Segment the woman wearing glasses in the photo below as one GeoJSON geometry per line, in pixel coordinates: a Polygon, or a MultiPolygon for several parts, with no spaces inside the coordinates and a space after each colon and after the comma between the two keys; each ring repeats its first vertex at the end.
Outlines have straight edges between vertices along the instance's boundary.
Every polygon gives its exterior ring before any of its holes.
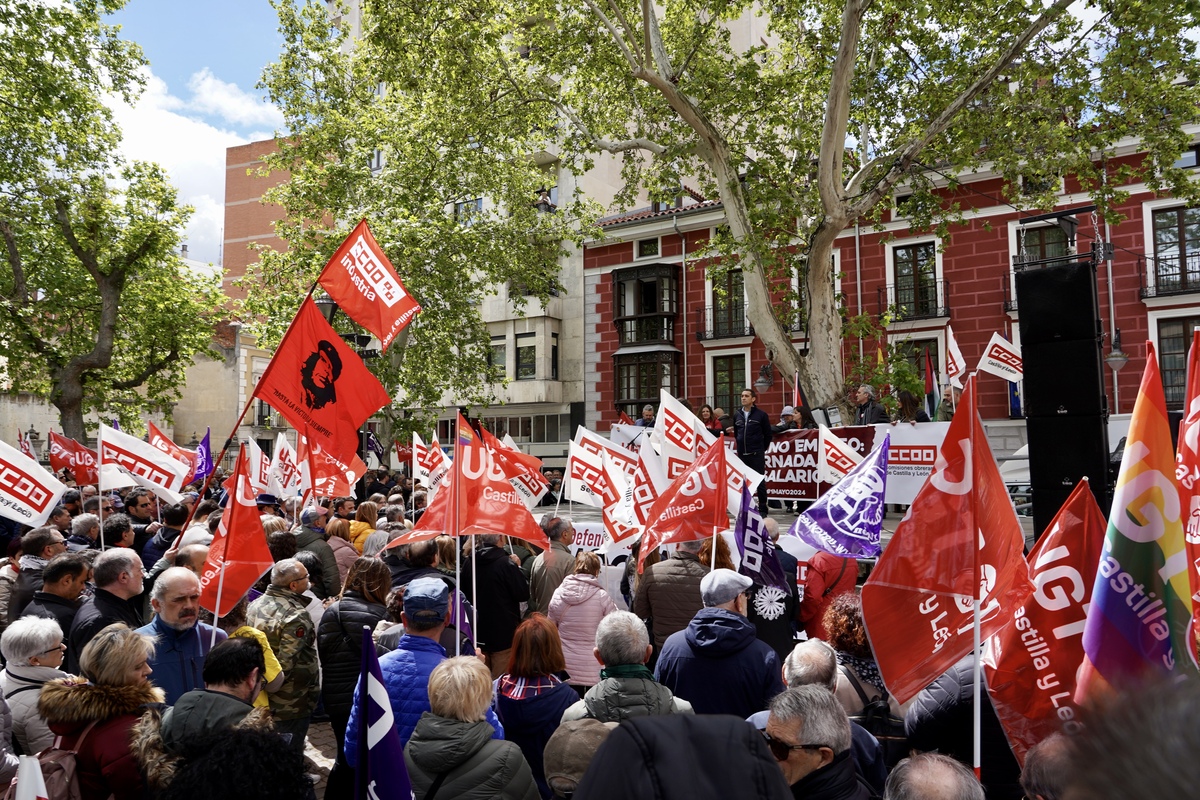
{"type": "Polygon", "coordinates": [[[21,753],[33,755],[40,752],[53,742],[54,736],[45,720],[38,711],[38,701],[42,686],[48,682],[67,677],[61,669],[66,650],[63,633],[57,621],[37,616],[22,617],[9,625],[0,638],[0,652],[4,656],[7,666],[0,676],[0,687],[12,713],[12,735],[21,753]]]}

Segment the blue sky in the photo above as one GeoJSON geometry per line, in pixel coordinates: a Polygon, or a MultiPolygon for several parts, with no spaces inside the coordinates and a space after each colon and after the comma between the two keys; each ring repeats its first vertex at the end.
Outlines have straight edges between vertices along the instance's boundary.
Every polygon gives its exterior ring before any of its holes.
{"type": "Polygon", "coordinates": [[[277,110],[264,100],[264,91],[255,88],[264,66],[277,58],[281,43],[276,15],[267,0],[132,0],[108,21],[123,25],[122,37],[139,43],[150,63],[146,89],[133,108],[113,102],[114,114],[124,133],[123,151],[127,158],[156,161],[165,167],[184,200],[197,208],[187,231],[190,257],[205,262],[219,263],[224,211],[223,203],[225,151],[228,147],[270,137],[283,123],[277,110]]]}

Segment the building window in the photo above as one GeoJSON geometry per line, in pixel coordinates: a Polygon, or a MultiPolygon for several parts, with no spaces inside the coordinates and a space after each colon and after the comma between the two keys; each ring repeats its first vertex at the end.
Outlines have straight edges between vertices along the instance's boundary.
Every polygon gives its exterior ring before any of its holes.
{"type": "Polygon", "coordinates": [[[1194,145],[1183,152],[1180,158],[1174,163],[1173,167],[1184,169],[1194,169],[1200,166],[1200,145],[1194,145]]]}
{"type": "Polygon", "coordinates": [[[372,151],[369,163],[370,168],[373,173],[377,173],[381,171],[383,167],[383,151],[380,149],[376,149],[372,151]]]}
{"type": "Polygon", "coordinates": [[[893,303],[901,317],[927,317],[936,316],[938,308],[936,270],[936,249],[933,241],[910,245],[893,247],[894,277],[895,281],[893,303]]]}
{"type": "Polygon", "coordinates": [[[531,380],[536,378],[536,351],[535,334],[529,333],[516,335],[516,380],[531,380]]]}
{"type": "Polygon", "coordinates": [[[740,269],[728,270],[723,278],[713,283],[713,338],[750,335],[746,323],[744,287],[744,275],[740,269]]]}
{"type": "Polygon", "coordinates": [[[256,406],[255,425],[258,427],[271,427],[272,408],[263,400],[258,400],[256,406]]]}
{"type": "Polygon", "coordinates": [[[731,356],[720,356],[712,358],[712,382],[714,393],[712,404],[714,408],[720,408],[731,415],[740,405],[740,394],[746,383],[746,355],[733,355],[731,356]]]}
{"type": "Polygon", "coordinates": [[[1068,252],[1068,242],[1067,235],[1061,227],[1055,225],[1019,228],[1017,232],[1019,252],[1019,260],[1023,262],[1034,262],[1066,256],[1068,252]]]}
{"type": "Polygon", "coordinates": [[[483,199],[481,197],[462,202],[456,202],[454,205],[454,219],[465,226],[473,225],[482,213],[483,207],[483,199]]]}
{"type": "Polygon", "coordinates": [[[1188,350],[1191,344],[1193,328],[1200,327],[1200,316],[1190,316],[1159,321],[1159,363],[1167,406],[1174,410],[1182,409],[1185,399],[1188,350]]]}
{"type": "Polygon", "coordinates": [[[672,394],[676,394],[677,374],[677,354],[673,352],[614,355],[616,378],[616,406],[635,419],[644,404],[658,405],[661,389],[665,389],[672,394]]]}
{"type": "MultiPolygon", "coordinates": [[[[927,347],[935,372],[939,363],[938,339],[909,339],[898,343],[897,348],[904,358],[913,368],[918,378],[924,383],[926,373],[925,352],[927,347]]],[[[933,380],[934,385],[938,386],[938,377],[935,373],[933,380]]]]}
{"type": "Polygon", "coordinates": [[[636,241],[636,258],[640,259],[656,257],[660,255],[660,238],[654,238],[644,239],[636,241]]]}
{"type": "Polygon", "coordinates": [[[270,438],[256,438],[256,443],[267,458],[271,458],[273,454],[274,439],[270,438]]]}
{"type": "Polygon", "coordinates": [[[615,323],[618,329],[620,345],[654,342],[674,342],[674,325],[678,301],[676,269],[673,265],[654,265],[652,266],[614,271],[613,275],[616,312],[615,323]]]}
{"type": "Polygon", "coordinates": [[[1153,211],[1155,289],[1158,295],[1200,291],[1200,208],[1174,208],[1153,211]]]}
{"type": "Polygon", "coordinates": [[[492,337],[491,344],[488,360],[488,365],[498,370],[507,377],[506,342],[506,337],[492,337]]]}
{"type": "Polygon", "coordinates": [[[551,333],[551,351],[550,380],[559,380],[559,356],[558,333],[551,333]]]}

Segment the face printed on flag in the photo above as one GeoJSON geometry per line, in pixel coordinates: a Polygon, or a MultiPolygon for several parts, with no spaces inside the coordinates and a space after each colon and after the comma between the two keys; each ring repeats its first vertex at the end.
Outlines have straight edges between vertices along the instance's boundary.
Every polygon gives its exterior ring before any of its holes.
{"type": "Polygon", "coordinates": [[[363,422],[391,400],[377,378],[366,368],[358,355],[345,344],[308,298],[301,305],[296,317],[254,390],[254,396],[263,400],[280,413],[297,430],[306,431],[311,445],[319,445],[325,451],[347,462],[359,449],[359,430],[363,422]]]}

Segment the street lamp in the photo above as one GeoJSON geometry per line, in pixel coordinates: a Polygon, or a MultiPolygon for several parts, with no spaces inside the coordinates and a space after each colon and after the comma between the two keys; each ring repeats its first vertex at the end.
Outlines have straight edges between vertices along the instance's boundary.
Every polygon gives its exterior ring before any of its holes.
{"type": "Polygon", "coordinates": [[[1113,382],[1114,396],[1114,413],[1119,413],[1119,395],[1118,372],[1129,362],[1129,356],[1121,348],[1121,338],[1120,329],[1116,327],[1112,340],[1112,346],[1109,354],[1104,357],[1105,364],[1114,372],[1113,382]]]}
{"type": "Polygon", "coordinates": [[[759,370],[758,376],[754,382],[754,388],[760,393],[765,393],[768,389],[774,385],[773,366],[769,361],[761,366],[759,370]]]}

